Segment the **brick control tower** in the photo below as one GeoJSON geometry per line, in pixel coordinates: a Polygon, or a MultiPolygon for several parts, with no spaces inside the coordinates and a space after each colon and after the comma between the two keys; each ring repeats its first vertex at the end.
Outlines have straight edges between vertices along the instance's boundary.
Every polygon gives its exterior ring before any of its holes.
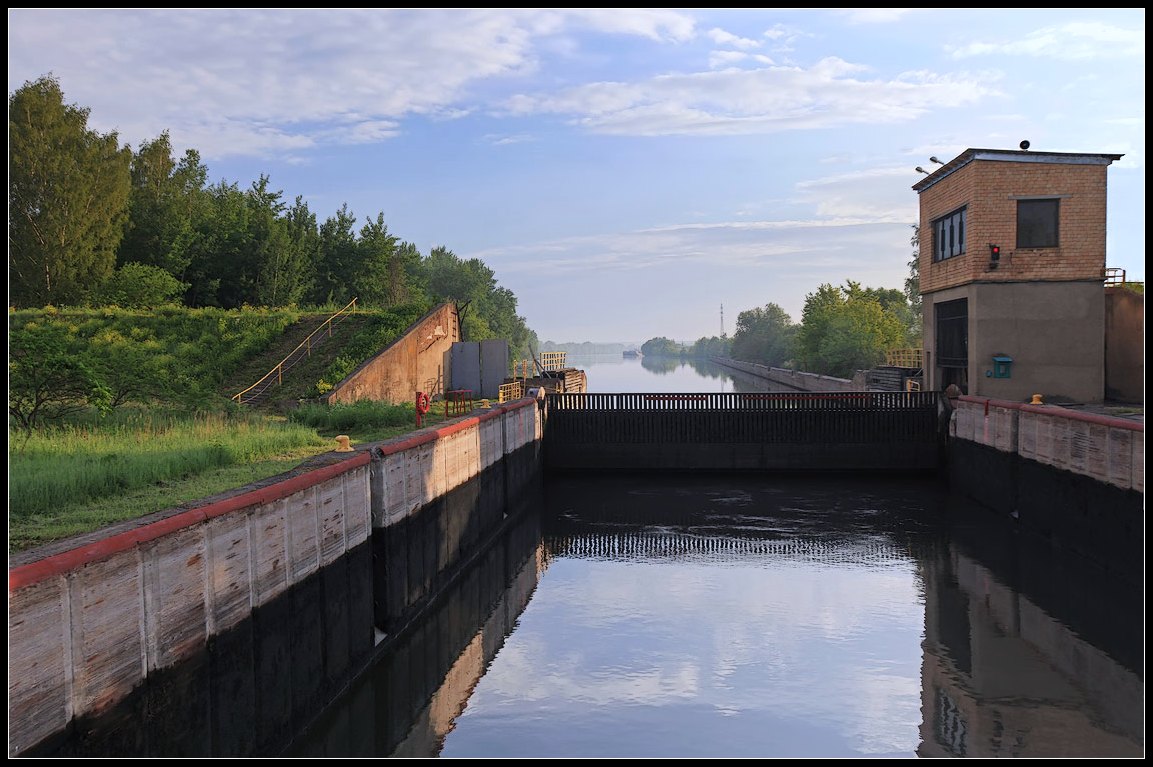
{"type": "Polygon", "coordinates": [[[955,383],[963,393],[1026,402],[1033,393],[1045,393],[1047,401],[1101,403],[1105,394],[1105,311],[1107,167],[1123,155],[1033,152],[1025,140],[1019,150],[969,149],[938,168],[912,187],[919,195],[920,288],[923,301],[925,389],[940,390],[955,383]]]}

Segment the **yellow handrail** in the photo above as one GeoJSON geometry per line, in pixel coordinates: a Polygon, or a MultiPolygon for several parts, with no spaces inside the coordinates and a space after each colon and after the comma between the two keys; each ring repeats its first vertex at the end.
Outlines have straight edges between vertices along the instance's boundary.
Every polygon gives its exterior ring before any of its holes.
{"type": "Polygon", "coordinates": [[[540,361],[542,370],[547,371],[555,371],[564,369],[566,360],[567,351],[553,351],[551,352],[542,352],[540,361]]]}
{"type": "Polygon", "coordinates": [[[923,368],[923,349],[896,349],[885,351],[886,365],[898,367],[911,368],[923,368]]]}
{"type": "Polygon", "coordinates": [[[518,399],[524,396],[523,389],[523,384],[520,380],[500,385],[498,389],[498,402],[502,403],[518,399]]]}
{"type": "Polygon", "coordinates": [[[565,369],[567,352],[563,351],[541,352],[539,360],[513,360],[513,377],[520,378],[535,378],[538,367],[540,372],[551,372],[565,369]]]}
{"type": "Polygon", "coordinates": [[[271,376],[276,375],[278,386],[282,381],[282,376],[287,362],[304,347],[309,357],[311,353],[311,344],[313,337],[327,329],[329,336],[331,335],[333,320],[349,311],[356,303],[358,299],[354,297],[347,305],[327,319],[265,375],[251,386],[231,397],[231,399],[241,404],[245,403],[243,396],[268,380],[271,376]]]}

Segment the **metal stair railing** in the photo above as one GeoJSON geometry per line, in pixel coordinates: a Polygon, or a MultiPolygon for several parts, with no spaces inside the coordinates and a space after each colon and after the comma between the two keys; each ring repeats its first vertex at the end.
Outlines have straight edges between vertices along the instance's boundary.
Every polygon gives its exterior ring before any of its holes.
{"type": "Polygon", "coordinates": [[[907,349],[894,349],[885,351],[886,365],[907,368],[919,368],[923,367],[923,349],[905,348],[907,349]]]}
{"type": "Polygon", "coordinates": [[[251,404],[259,400],[269,389],[282,383],[284,374],[302,360],[310,356],[312,348],[331,336],[334,325],[348,317],[348,312],[354,308],[358,299],[354,297],[348,304],[327,319],[282,360],[254,384],[230,398],[240,404],[251,404]]]}

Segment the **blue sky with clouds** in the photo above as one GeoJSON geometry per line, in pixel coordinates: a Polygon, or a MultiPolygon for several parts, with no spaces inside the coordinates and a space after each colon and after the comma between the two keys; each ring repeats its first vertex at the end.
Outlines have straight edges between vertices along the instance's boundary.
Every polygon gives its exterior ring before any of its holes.
{"type": "Polygon", "coordinates": [[[68,101],[90,109],[89,125],[135,146],[168,130],[176,149],[196,148],[211,178],[248,185],[264,173],[289,201],[300,194],[322,221],[346,203],[362,220],[382,212],[391,233],[427,252],[438,245],[485,262],[518,298],[519,311],[543,341],[637,341],[660,335],[687,342],[722,331],[733,333],[738,312],[776,302],[798,323],[805,296],[824,282],[900,288],[907,274],[918,201],[912,187],[932,154],[946,162],[969,147],[1015,149],[1026,138],[1035,150],[1125,154],[1109,168],[1108,264],[1144,280],[1145,9],[1047,9],[1036,10],[756,9],[9,10],[9,93],[46,73],[57,77],[68,101]]]}

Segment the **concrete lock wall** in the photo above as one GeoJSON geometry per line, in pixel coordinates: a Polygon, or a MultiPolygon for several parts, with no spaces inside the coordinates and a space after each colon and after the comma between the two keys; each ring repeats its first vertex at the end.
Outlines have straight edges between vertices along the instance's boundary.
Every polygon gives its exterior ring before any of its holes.
{"type": "Polygon", "coordinates": [[[1055,406],[1033,405],[969,396],[959,397],[950,422],[949,473],[951,488],[989,508],[1012,516],[1022,525],[1064,547],[1078,552],[1127,577],[1141,575],[1144,555],[1144,422],[1075,411],[1055,406]]]}
{"type": "Polygon", "coordinates": [[[863,391],[865,387],[862,382],[805,372],[779,368],[725,358],[715,357],[711,359],[718,364],[762,378],[797,391],[818,392],[863,391]]]}
{"type": "Polygon", "coordinates": [[[76,717],[98,714],[126,696],[152,673],[199,653],[210,636],[221,634],[369,538],[367,453],[219,502],[164,518],[9,570],[9,755],[15,755],[65,728],[76,717]]]}
{"type": "MultiPolygon", "coordinates": [[[[344,460],[336,452],[325,457],[333,463],[190,510],[163,513],[118,526],[71,547],[64,543],[11,557],[9,573],[9,757],[18,756],[65,731],[76,719],[96,717],[115,706],[152,676],[205,652],[208,643],[262,610],[274,612],[282,597],[356,553],[361,563],[376,526],[395,524],[512,453],[535,447],[542,437],[542,423],[536,399],[526,398],[456,422],[356,452],[344,460]]],[[[320,634],[347,637],[343,651],[362,658],[345,657],[342,667],[350,670],[371,653],[375,642],[372,606],[335,612],[313,599],[296,599],[293,609],[314,609],[320,634]]],[[[347,577],[367,582],[373,579],[366,566],[347,577]]]]}
{"type": "Polygon", "coordinates": [[[364,363],[333,388],[323,399],[329,403],[351,403],[366,399],[396,404],[413,401],[416,392],[421,391],[433,395],[442,394],[450,378],[450,348],[461,337],[455,305],[446,303],[435,308],[415,323],[398,339],[373,358],[364,363]]]}

